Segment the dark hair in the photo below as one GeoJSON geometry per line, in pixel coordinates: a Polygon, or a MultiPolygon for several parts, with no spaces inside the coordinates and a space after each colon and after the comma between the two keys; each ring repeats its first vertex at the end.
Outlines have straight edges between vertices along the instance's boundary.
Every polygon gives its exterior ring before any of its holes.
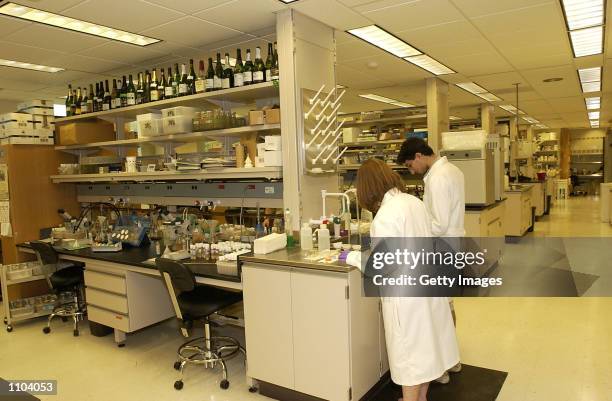
{"type": "Polygon", "coordinates": [[[397,158],[397,164],[402,165],[407,161],[415,159],[416,152],[426,156],[432,156],[434,153],[431,147],[427,143],[427,142],[420,138],[412,137],[403,142],[399,154],[397,158]]]}
{"type": "Polygon", "coordinates": [[[385,194],[391,189],[395,188],[404,193],[405,187],[400,176],[395,172],[383,161],[379,159],[372,158],[365,161],[359,169],[357,173],[357,181],[356,185],[357,191],[357,195],[360,206],[372,212],[376,212],[380,206],[385,194]]]}

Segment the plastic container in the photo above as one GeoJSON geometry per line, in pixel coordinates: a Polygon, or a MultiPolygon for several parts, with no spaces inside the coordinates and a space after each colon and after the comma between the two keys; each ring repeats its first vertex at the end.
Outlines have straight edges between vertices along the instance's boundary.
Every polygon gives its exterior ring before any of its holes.
{"type": "Polygon", "coordinates": [[[161,119],[152,119],[146,120],[138,121],[138,137],[149,137],[161,135],[163,134],[163,125],[161,119]]]}
{"type": "Polygon", "coordinates": [[[16,265],[10,266],[7,272],[7,280],[15,280],[28,278],[32,276],[32,268],[27,266],[26,264],[20,264],[16,265]]]}
{"type": "Polygon", "coordinates": [[[330,250],[330,234],[329,230],[325,224],[321,224],[319,229],[317,230],[318,234],[318,248],[319,252],[323,251],[330,250]]]}
{"type": "Polygon", "coordinates": [[[195,113],[199,111],[199,109],[192,107],[180,106],[169,108],[161,109],[162,118],[175,117],[182,116],[189,117],[189,119],[194,119],[195,113]]]}
{"type": "Polygon", "coordinates": [[[164,134],[172,134],[192,132],[193,130],[193,120],[191,116],[176,116],[172,117],[166,117],[162,119],[163,131],[164,134]]]}
{"type": "Polygon", "coordinates": [[[302,250],[313,250],[312,230],[309,224],[308,223],[304,223],[300,231],[300,245],[302,250]]]}

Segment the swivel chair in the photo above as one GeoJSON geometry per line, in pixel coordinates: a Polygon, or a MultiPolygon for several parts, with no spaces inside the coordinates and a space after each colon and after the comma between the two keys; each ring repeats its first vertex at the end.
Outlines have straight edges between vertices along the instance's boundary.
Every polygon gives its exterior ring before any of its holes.
{"type": "Polygon", "coordinates": [[[182,344],[177,351],[178,360],[174,364],[174,368],[180,372],[180,378],[174,383],[174,387],[177,391],[183,388],[183,372],[186,365],[190,364],[203,365],[207,368],[215,368],[217,364],[221,365],[223,378],[219,386],[226,390],[229,386],[226,361],[240,352],[246,356],[246,352],[237,340],[231,337],[211,336],[211,325],[210,316],[222,309],[242,301],[242,293],[220,289],[216,287],[205,285],[196,285],[195,275],[188,267],[181,263],[170,259],[158,258],[156,264],[167,289],[177,317],[181,325],[180,330],[182,334],[186,338],[190,336],[189,331],[194,321],[202,322],[204,326],[204,336],[193,339],[182,344]]]}
{"type": "Polygon", "coordinates": [[[79,333],[78,322],[83,319],[85,312],[85,306],[82,294],[84,282],[84,271],[82,263],[74,262],[60,262],[57,253],[51,244],[39,241],[33,241],[30,244],[35,252],[39,261],[43,266],[43,270],[50,288],[58,295],[58,300],[52,312],[48,318],[47,324],[43,329],[43,333],[48,334],[51,330],[51,321],[56,317],[61,317],[64,321],[71,316],[73,323],[73,335],[78,337],[79,333]],[[59,295],[64,292],[70,292],[72,295],[72,300],[62,302],[59,295]]]}

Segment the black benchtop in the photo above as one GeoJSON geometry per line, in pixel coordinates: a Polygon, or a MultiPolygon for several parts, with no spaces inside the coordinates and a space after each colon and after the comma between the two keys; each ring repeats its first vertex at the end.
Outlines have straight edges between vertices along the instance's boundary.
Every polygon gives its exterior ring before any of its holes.
{"type": "MultiPolygon", "coordinates": [[[[67,255],[81,258],[121,264],[156,270],[156,266],[149,263],[145,263],[147,260],[155,257],[155,246],[152,244],[141,247],[135,247],[125,246],[120,252],[93,252],[90,247],[76,250],[68,250],[58,247],[54,247],[59,255],[67,255]]],[[[188,260],[183,261],[194,273],[198,277],[202,277],[235,282],[240,282],[240,268],[237,276],[223,275],[218,273],[216,265],[213,261],[195,263],[188,260]]],[[[16,246],[31,249],[30,243],[21,243],[16,246]]]]}

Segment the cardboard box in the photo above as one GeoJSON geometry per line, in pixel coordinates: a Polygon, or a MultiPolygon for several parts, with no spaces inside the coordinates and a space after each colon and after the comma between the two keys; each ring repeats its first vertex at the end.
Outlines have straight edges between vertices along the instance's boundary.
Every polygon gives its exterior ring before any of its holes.
{"type": "Polygon", "coordinates": [[[140,114],[136,116],[136,121],[140,122],[143,121],[147,121],[159,119],[163,118],[161,112],[152,112],[154,113],[140,114]]]}
{"type": "Polygon", "coordinates": [[[282,166],[282,151],[265,151],[264,154],[264,166],[267,167],[277,167],[282,166]]]}
{"type": "Polygon", "coordinates": [[[281,139],[282,139],[280,135],[268,135],[264,137],[265,143],[264,142],[265,150],[268,151],[278,151],[282,150],[281,143],[282,143],[281,139]]]}
{"type": "Polygon", "coordinates": [[[255,110],[253,111],[249,111],[249,125],[260,125],[264,124],[265,119],[264,118],[264,111],[262,110],[255,110]]]}
{"type": "Polygon", "coordinates": [[[60,125],[58,128],[58,140],[60,145],[66,145],[83,144],[97,142],[112,141],[116,139],[115,137],[114,124],[100,120],[95,122],[77,122],[60,125]]]}
{"type": "Polygon", "coordinates": [[[343,136],[343,143],[350,143],[357,142],[358,138],[362,131],[361,128],[355,127],[349,127],[345,128],[342,128],[343,136]]]}
{"type": "Polygon", "coordinates": [[[29,114],[33,115],[48,116],[54,116],[54,109],[52,106],[51,108],[45,107],[31,107],[24,109],[20,110],[20,112],[29,114]]]}
{"type": "Polygon", "coordinates": [[[280,122],[280,110],[281,109],[278,108],[274,109],[268,109],[264,110],[264,119],[266,124],[279,124],[280,122]]]}
{"type": "Polygon", "coordinates": [[[26,102],[21,103],[17,105],[17,110],[20,111],[38,107],[49,108],[53,109],[54,105],[54,101],[53,100],[43,99],[35,99],[37,100],[33,100],[26,102]]]}
{"type": "Polygon", "coordinates": [[[187,117],[192,118],[194,117],[195,113],[199,111],[199,109],[192,107],[180,106],[169,108],[161,109],[162,118],[176,117],[183,116],[187,117]]]}

